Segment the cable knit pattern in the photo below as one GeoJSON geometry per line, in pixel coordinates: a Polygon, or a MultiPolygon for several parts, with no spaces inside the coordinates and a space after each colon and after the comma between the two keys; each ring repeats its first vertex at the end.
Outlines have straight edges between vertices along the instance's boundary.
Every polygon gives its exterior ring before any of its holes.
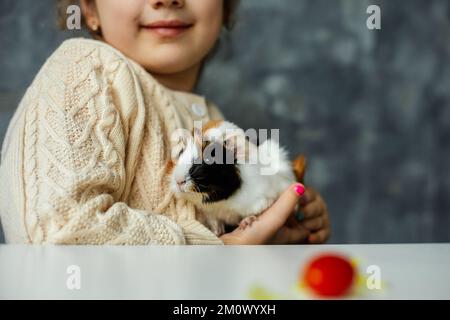
{"type": "MultiPolygon", "coordinates": [[[[184,201],[177,200],[169,190],[168,177],[168,162],[170,155],[170,134],[178,128],[190,129],[195,117],[191,116],[181,101],[201,99],[202,97],[170,90],[160,84],[138,64],[103,42],[79,38],[65,41],[48,59],[27,91],[10,123],[2,149],[0,169],[0,212],[7,243],[98,244],[144,245],[149,244],[223,244],[214,234],[198,221],[195,207],[184,201]]],[[[208,114],[201,121],[223,117],[214,105],[207,104],[208,114]]]]}

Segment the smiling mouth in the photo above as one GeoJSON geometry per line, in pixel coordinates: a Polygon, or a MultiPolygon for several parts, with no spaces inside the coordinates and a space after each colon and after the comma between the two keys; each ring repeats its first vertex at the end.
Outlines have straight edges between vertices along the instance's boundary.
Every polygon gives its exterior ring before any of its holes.
{"type": "Polygon", "coordinates": [[[166,20],[164,21],[159,21],[146,25],[142,25],[143,28],[163,37],[172,37],[177,36],[185,32],[191,28],[194,24],[184,22],[179,20],[166,20]]]}

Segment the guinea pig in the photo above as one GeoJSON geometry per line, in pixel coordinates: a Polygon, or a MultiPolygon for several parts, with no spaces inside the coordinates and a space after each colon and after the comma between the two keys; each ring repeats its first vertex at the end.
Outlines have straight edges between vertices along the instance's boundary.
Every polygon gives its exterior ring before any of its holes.
{"type": "Polygon", "coordinates": [[[206,123],[201,130],[194,129],[192,135],[185,137],[180,141],[170,176],[170,187],[176,197],[192,202],[203,215],[205,219],[204,223],[218,236],[224,233],[224,224],[235,225],[239,224],[239,228],[245,228],[255,220],[256,216],[272,205],[282,192],[292,183],[302,180],[306,164],[303,156],[298,157],[293,164],[288,159],[287,152],[275,141],[268,139],[258,146],[247,139],[243,130],[230,122],[221,120],[206,123]]]}

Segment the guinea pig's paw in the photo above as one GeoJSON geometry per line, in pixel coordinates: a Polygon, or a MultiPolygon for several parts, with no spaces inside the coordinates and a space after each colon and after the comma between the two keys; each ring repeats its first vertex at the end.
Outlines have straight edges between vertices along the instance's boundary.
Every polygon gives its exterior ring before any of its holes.
{"type": "Polygon", "coordinates": [[[253,215],[245,218],[239,223],[239,229],[245,230],[247,227],[251,226],[253,222],[257,220],[257,216],[253,215]]]}
{"type": "Polygon", "coordinates": [[[267,197],[260,197],[256,200],[253,203],[249,212],[258,213],[260,213],[268,209],[275,201],[277,199],[270,196],[265,196],[267,197]]]}

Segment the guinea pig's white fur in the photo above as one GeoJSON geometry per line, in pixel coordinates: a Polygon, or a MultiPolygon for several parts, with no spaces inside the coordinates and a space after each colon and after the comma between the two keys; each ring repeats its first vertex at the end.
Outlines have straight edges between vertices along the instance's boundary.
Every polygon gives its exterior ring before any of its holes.
{"type": "MultiPolygon", "coordinates": [[[[244,139],[235,140],[238,158],[242,160],[256,159],[252,162],[237,163],[236,165],[239,170],[242,183],[239,189],[231,196],[225,200],[211,203],[203,203],[201,194],[192,191],[192,182],[188,181],[180,188],[176,181],[183,181],[189,174],[189,169],[192,164],[192,160],[198,157],[202,151],[200,143],[196,143],[194,137],[189,137],[185,143],[185,147],[173,169],[170,185],[176,196],[192,202],[205,216],[208,227],[219,236],[224,230],[223,223],[232,224],[237,224],[244,218],[259,214],[270,206],[289,185],[295,182],[295,177],[291,163],[288,158],[287,152],[276,142],[269,139],[258,146],[244,139]]],[[[212,141],[216,140],[231,129],[235,129],[232,134],[244,137],[244,132],[231,122],[223,121],[217,126],[203,131],[203,140],[212,141]]]]}

